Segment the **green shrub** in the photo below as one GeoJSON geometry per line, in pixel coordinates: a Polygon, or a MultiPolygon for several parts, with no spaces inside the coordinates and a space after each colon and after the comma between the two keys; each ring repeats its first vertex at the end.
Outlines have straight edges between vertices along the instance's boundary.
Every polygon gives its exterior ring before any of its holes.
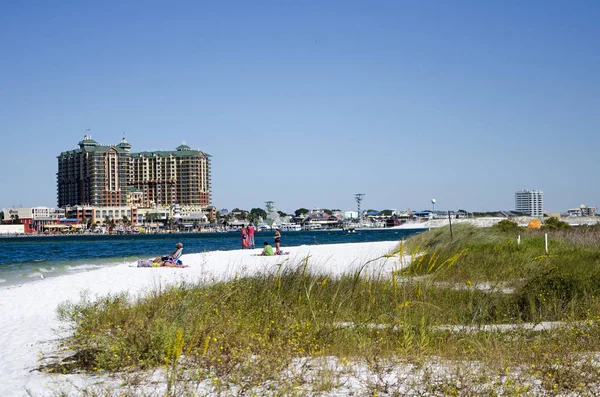
{"type": "Polygon", "coordinates": [[[551,217],[544,222],[543,227],[544,230],[560,230],[569,229],[572,227],[567,223],[563,221],[562,221],[555,217],[551,217]]]}
{"type": "Polygon", "coordinates": [[[493,228],[500,230],[500,231],[508,233],[509,232],[516,232],[520,230],[520,228],[518,224],[514,221],[509,219],[504,219],[493,226],[493,228]]]}

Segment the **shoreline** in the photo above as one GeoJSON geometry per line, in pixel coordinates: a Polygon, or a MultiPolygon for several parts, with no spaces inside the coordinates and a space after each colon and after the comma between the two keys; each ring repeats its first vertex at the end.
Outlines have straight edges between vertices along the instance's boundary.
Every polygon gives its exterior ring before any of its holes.
{"type": "MultiPolygon", "coordinates": [[[[32,282],[40,279],[53,278],[62,274],[68,274],[155,257],[170,253],[177,242],[184,243],[184,255],[209,251],[235,251],[240,249],[239,233],[217,233],[215,234],[168,234],[99,236],[91,235],[79,236],[78,235],[42,238],[24,238],[0,240],[0,286],[5,286],[32,282]]],[[[303,231],[284,233],[283,247],[357,242],[400,240],[416,233],[411,231],[379,230],[370,230],[351,234],[338,231],[315,233],[303,231]]],[[[256,241],[262,247],[263,240],[273,242],[272,233],[256,233],[256,241]]]]}
{"type": "MultiPolygon", "coordinates": [[[[149,233],[92,233],[88,232],[82,233],[58,233],[54,234],[34,233],[0,233],[0,239],[26,238],[30,237],[37,238],[68,237],[85,237],[89,236],[100,237],[131,236],[139,236],[146,235],[150,236],[177,235],[220,234],[235,233],[240,231],[232,230],[227,231],[214,229],[216,230],[184,231],[176,231],[149,233]]],[[[382,230],[422,230],[441,227],[448,226],[449,222],[448,218],[440,217],[434,219],[417,222],[407,222],[397,226],[385,227],[368,227],[358,226],[353,230],[357,231],[382,230]]],[[[527,227],[530,221],[535,219],[539,220],[539,217],[522,216],[513,218],[499,217],[465,218],[452,218],[452,224],[467,223],[479,227],[490,227],[499,222],[507,219],[515,221],[520,227],[527,227]]],[[[573,227],[582,226],[591,226],[600,224],[600,217],[569,217],[560,219],[573,227]]],[[[343,228],[323,228],[321,229],[315,229],[299,230],[303,232],[348,232],[348,230],[343,228]]],[[[255,233],[272,233],[271,229],[264,231],[258,231],[255,233]]],[[[299,231],[285,231],[285,233],[293,233],[299,231]]]]}
{"type": "MultiPolygon", "coordinates": [[[[0,239],[23,238],[31,237],[36,238],[69,237],[114,237],[121,236],[125,237],[138,236],[146,236],[193,235],[216,234],[221,234],[240,233],[236,230],[229,231],[202,231],[170,232],[148,233],[64,233],[50,234],[32,233],[10,234],[0,234],[0,239]]],[[[284,231],[284,233],[311,232],[346,232],[348,231],[340,228],[331,228],[327,229],[319,229],[284,231]]],[[[371,230],[375,231],[390,230],[395,230],[396,227],[373,227],[371,228],[358,228],[354,230],[368,231],[371,230]]],[[[267,233],[273,233],[272,229],[267,231],[254,231],[259,235],[267,233]]]]}
{"type": "Polygon", "coordinates": [[[367,261],[377,258],[369,267],[387,271],[398,265],[398,257],[380,258],[398,245],[398,241],[385,241],[381,242],[355,243],[285,247],[291,254],[284,256],[263,257],[252,255],[259,253],[261,249],[249,250],[215,251],[183,255],[184,263],[191,265],[185,269],[162,268],[136,268],[133,261],[95,270],[38,280],[29,283],[0,287],[0,328],[5,336],[0,352],[0,372],[7,381],[0,383],[0,395],[51,395],[61,387],[69,388],[69,381],[76,385],[88,385],[99,378],[85,375],[55,375],[40,373],[36,369],[40,363],[40,359],[54,351],[64,333],[57,332],[61,325],[58,320],[56,310],[59,304],[68,300],[76,302],[86,290],[90,298],[124,292],[138,296],[149,289],[160,288],[180,282],[212,282],[263,271],[272,271],[282,263],[293,264],[306,257],[310,258],[310,266],[317,271],[335,274],[351,271],[367,261]]]}

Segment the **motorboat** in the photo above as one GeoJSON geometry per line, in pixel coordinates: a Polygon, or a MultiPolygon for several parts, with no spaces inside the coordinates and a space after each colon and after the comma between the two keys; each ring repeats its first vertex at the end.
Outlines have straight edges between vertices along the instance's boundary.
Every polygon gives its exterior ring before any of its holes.
{"type": "Polygon", "coordinates": [[[281,232],[282,231],[299,231],[302,229],[301,225],[292,223],[283,223],[278,226],[281,232]]]}

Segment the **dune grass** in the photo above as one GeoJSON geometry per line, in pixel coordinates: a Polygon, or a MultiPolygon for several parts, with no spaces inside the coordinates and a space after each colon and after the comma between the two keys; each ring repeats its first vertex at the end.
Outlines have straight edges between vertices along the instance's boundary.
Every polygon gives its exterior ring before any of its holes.
{"type": "Polygon", "coordinates": [[[466,225],[459,225],[452,230],[455,238],[451,238],[447,228],[439,229],[415,237],[409,244],[409,249],[422,253],[403,273],[409,275],[434,274],[435,280],[464,284],[487,283],[493,285],[500,283],[514,288],[515,293],[499,300],[487,293],[477,299],[492,300],[486,309],[491,315],[485,321],[500,321],[499,313],[510,321],[546,321],[587,318],[589,311],[598,311],[597,298],[600,294],[600,230],[589,228],[549,233],[549,252],[545,253],[543,232],[522,230],[508,233],[497,228],[479,229],[466,225]],[[517,244],[517,234],[521,235],[521,243],[517,244]]]}
{"type": "Polygon", "coordinates": [[[575,230],[558,231],[550,237],[550,254],[544,252],[543,234],[521,231],[521,245],[517,245],[515,231],[457,226],[451,240],[448,228],[435,229],[404,242],[389,257],[409,253],[413,262],[386,275],[366,266],[355,272],[336,277],[319,273],[309,259],[266,273],[215,283],[183,284],[152,291],[138,298],[123,294],[97,298],[84,297],[78,302],[68,302],[59,307],[60,318],[71,328],[72,336],[64,341],[69,356],[44,368],[56,372],[127,372],[164,368],[168,395],[176,395],[173,390],[179,382],[208,385],[210,392],[246,394],[267,387],[285,395],[324,392],[342,387],[348,371],[363,374],[365,368],[373,375],[361,386],[368,392],[400,393],[409,381],[436,395],[471,395],[502,392],[506,395],[594,391],[600,376],[595,355],[599,338],[600,249],[590,241],[599,241],[600,231],[580,229],[586,236],[577,238],[575,230]],[[476,325],[552,321],[566,321],[566,326],[540,332],[519,328],[502,332],[455,332],[439,325],[476,325]],[[431,380],[430,363],[442,361],[441,369],[453,368],[451,374],[431,380]],[[514,289],[511,294],[492,289],[480,290],[475,286],[486,283],[491,285],[508,284],[514,289]],[[402,381],[389,379],[401,369],[414,375],[402,381]],[[334,367],[317,366],[313,360],[336,359],[334,367]]]}

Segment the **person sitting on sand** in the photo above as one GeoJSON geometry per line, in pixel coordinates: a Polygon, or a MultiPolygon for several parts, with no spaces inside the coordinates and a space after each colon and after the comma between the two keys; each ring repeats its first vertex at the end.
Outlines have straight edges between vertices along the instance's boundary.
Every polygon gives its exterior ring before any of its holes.
{"type": "Polygon", "coordinates": [[[261,254],[259,255],[264,256],[274,256],[273,248],[268,242],[264,242],[264,248],[261,254]]]}
{"type": "Polygon", "coordinates": [[[158,257],[153,260],[153,263],[158,263],[162,266],[169,267],[187,267],[182,264],[177,263],[180,262],[179,258],[181,257],[183,250],[183,245],[180,241],[176,245],[176,251],[169,255],[158,257]]]}

